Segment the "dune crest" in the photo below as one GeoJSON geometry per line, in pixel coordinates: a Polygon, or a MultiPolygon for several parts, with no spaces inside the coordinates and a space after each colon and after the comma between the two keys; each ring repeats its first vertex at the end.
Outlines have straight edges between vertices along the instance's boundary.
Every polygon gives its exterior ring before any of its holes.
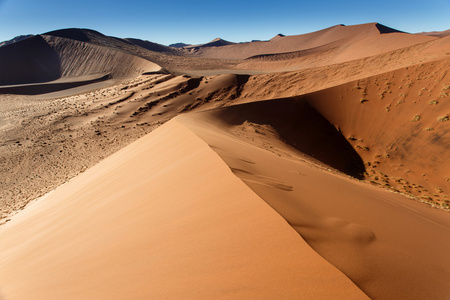
{"type": "Polygon", "coordinates": [[[29,94],[31,89],[25,85],[22,89],[22,85],[34,84],[36,92],[33,94],[45,93],[93,83],[88,77],[97,76],[96,81],[100,81],[108,79],[118,79],[131,78],[146,72],[155,72],[160,71],[161,67],[154,63],[136,56],[105,47],[90,44],[88,36],[81,31],[57,31],[51,35],[40,35],[9,45],[0,48],[0,63],[5,67],[0,70],[0,94],[29,94]],[[64,36],[71,36],[70,40],[64,36]]]}
{"type": "Polygon", "coordinates": [[[246,59],[260,55],[279,54],[303,51],[311,49],[316,49],[315,53],[322,54],[326,54],[325,50],[334,50],[333,54],[337,56],[334,60],[334,63],[367,57],[378,54],[433,40],[434,38],[430,36],[421,36],[404,33],[377,23],[370,23],[366,24],[347,26],[339,25],[311,33],[299,35],[289,36],[278,35],[268,41],[233,44],[229,45],[221,43],[221,47],[210,47],[202,48],[192,54],[203,58],[240,59],[246,59]]]}
{"type": "Polygon", "coordinates": [[[320,297],[340,299],[368,299],[365,295],[348,279],[314,252],[290,227],[286,222],[231,173],[229,169],[206,144],[174,120],[115,154],[38,202],[0,229],[0,282],[5,299],[73,299],[174,298],[194,299],[224,297],[238,297],[271,299],[275,297],[313,299],[320,297]]]}
{"type": "MultiPolygon", "coordinates": [[[[184,124],[205,141],[217,152],[235,174],[287,221],[311,247],[350,278],[364,292],[372,299],[386,299],[405,298],[409,299],[444,298],[450,293],[450,287],[446,284],[450,279],[450,264],[441,260],[450,248],[450,221],[448,214],[427,208],[400,195],[373,188],[332,171],[325,166],[315,163],[301,152],[270,135],[259,127],[249,128],[247,132],[235,131],[233,124],[228,121],[231,115],[235,121],[241,116],[245,119],[250,116],[249,111],[255,116],[263,116],[274,109],[264,103],[253,103],[241,109],[237,106],[175,118],[184,124]],[[255,144],[256,139],[266,142],[255,144]]],[[[335,140],[325,147],[331,151],[338,147],[335,140]]],[[[269,124],[274,120],[260,118],[258,124],[269,124]]],[[[280,100],[277,104],[281,107],[286,100],[280,100]]],[[[299,128],[291,127],[292,132],[298,132],[299,128]]],[[[304,144],[311,140],[303,139],[304,144]]]]}

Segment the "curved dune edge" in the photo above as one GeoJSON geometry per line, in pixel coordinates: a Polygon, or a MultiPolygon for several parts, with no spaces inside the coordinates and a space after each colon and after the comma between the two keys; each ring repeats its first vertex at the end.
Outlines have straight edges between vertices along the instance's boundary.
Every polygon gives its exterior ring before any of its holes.
{"type": "Polygon", "coordinates": [[[96,45],[71,39],[46,35],[42,35],[45,40],[55,51],[58,55],[61,69],[61,78],[82,76],[99,73],[110,73],[111,78],[130,78],[146,72],[157,72],[161,70],[161,66],[153,62],[135,55],[114,49],[107,46],[96,45]]]}
{"type": "Polygon", "coordinates": [[[60,89],[73,87],[81,83],[80,79],[86,76],[86,83],[94,79],[99,79],[97,74],[108,74],[108,78],[117,79],[131,78],[143,73],[158,72],[162,70],[161,66],[151,61],[132,54],[117,50],[107,46],[96,45],[72,39],[43,35],[38,36],[4,47],[0,51],[0,62],[4,68],[0,69],[0,86],[6,88],[3,92],[21,93],[16,86],[21,85],[25,94],[33,94],[33,86],[35,90],[34,94],[44,93],[60,89]]]}
{"type": "Polygon", "coordinates": [[[182,299],[217,298],[278,299],[282,298],[305,299],[368,299],[365,295],[346,277],[310,248],[302,238],[272,209],[231,172],[228,167],[208,145],[176,120],[172,120],[163,126],[108,158],[21,212],[0,229],[0,293],[6,299],[158,299],[163,298],[182,299]]]}
{"type": "MultiPolygon", "coordinates": [[[[243,110],[236,111],[232,107],[179,116],[175,120],[180,121],[215,150],[234,173],[238,177],[287,221],[315,251],[350,278],[358,287],[372,299],[444,299],[450,294],[450,261],[441,259],[447,256],[450,245],[450,220],[445,212],[434,210],[402,196],[361,183],[312,164],[310,160],[303,157],[281,142],[273,138],[265,124],[244,124],[237,127],[232,127],[221,119],[225,110],[237,117],[243,110]],[[257,140],[263,138],[263,143],[257,140]],[[259,130],[259,134],[252,133],[259,130]]],[[[254,102],[254,113],[267,107],[254,102]]],[[[328,146],[332,152],[333,147],[328,146]]]]}

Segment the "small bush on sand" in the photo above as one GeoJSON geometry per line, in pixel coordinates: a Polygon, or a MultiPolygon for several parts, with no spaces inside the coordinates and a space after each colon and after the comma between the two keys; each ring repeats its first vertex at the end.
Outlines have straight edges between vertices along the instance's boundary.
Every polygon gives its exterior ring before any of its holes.
{"type": "Polygon", "coordinates": [[[449,116],[447,115],[443,116],[442,116],[438,118],[438,121],[443,122],[448,121],[449,120],[449,116]]]}

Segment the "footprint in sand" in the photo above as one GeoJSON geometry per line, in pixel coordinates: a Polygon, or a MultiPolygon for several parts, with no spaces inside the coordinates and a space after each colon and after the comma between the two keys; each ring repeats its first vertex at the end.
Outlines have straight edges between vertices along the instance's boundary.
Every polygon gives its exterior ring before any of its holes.
{"type": "Polygon", "coordinates": [[[251,164],[256,164],[256,163],[250,160],[242,158],[240,158],[240,160],[246,163],[251,164]]]}
{"type": "Polygon", "coordinates": [[[292,191],[294,187],[285,184],[276,180],[272,178],[261,175],[254,174],[248,171],[241,169],[234,168],[230,168],[233,173],[240,178],[245,181],[262,185],[276,188],[285,191],[292,191]]]}

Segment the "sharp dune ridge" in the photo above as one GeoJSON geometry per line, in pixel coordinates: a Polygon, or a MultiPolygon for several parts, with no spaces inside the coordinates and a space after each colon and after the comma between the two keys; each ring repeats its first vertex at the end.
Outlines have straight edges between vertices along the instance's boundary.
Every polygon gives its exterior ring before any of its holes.
{"type": "Polygon", "coordinates": [[[450,135],[450,38],[444,33],[410,34],[375,23],[348,26],[338,25],[311,33],[293,36],[278,35],[268,41],[233,43],[218,38],[206,44],[169,47],[140,39],[111,37],[89,29],[61,29],[0,46],[0,299],[207,299],[216,298],[275,299],[446,299],[450,294],[450,266],[446,257],[450,248],[450,167],[449,163],[450,135]]]}
{"type": "Polygon", "coordinates": [[[86,298],[180,298],[224,297],[248,297],[269,298],[294,295],[307,297],[367,298],[350,280],[319,256],[275,213],[230,172],[228,168],[207,145],[174,120],[92,168],[46,198],[30,215],[24,212],[22,216],[27,223],[39,223],[16,232],[12,223],[6,224],[1,233],[3,247],[14,241],[16,248],[13,253],[2,247],[1,253],[10,256],[2,265],[2,290],[5,296],[18,299],[32,294],[35,299],[86,298]],[[34,247],[16,242],[24,236],[45,234],[34,247]],[[29,264],[35,265],[34,272],[26,271],[27,266],[17,267],[25,256],[29,264]],[[60,196],[70,194],[74,195],[61,206],[60,196]],[[317,293],[323,283],[335,288],[317,293]],[[15,280],[15,275],[26,274],[21,283],[15,280]],[[55,255],[41,257],[50,247],[55,255]],[[71,279],[79,276],[82,282],[74,285],[71,279]],[[260,288],[265,285],[274,286],[269,292],[260,288]],[[46,211],[59,206],[50,217],[46,211]],[[111,286],[120,285],[119,290],[112,292],[111,286]],[[217,184],[204,184],[211,179],[217,184]],[[74,218],[74,222],[63,221],[74,218]],[[126,173],[127,180],[121,180],[126,173]],[[77,190],[84,191],[79,196],[77,190]],[[151,150],[152,158],[147,155],[151,150]],[[67,276],[60,276],[63,271],[67,276]]]}
{"type": "MultiPolygon", "coordinates": [[[[445,297],[449,291],[446,285],[450,277],[447,272],[442,270],[430,272],[430,265],[438,265],[447,269],[446,263],[441,263],[441,257],[445,256],[450,246],[448,236],[450,221],[448,217],[419,205],[411,205],[406,211],[404,205],[410,201],[398,195],[394,195],[382,190],[369,190],[358,183],[332,172],[321,170],[310,165],[307,158],[288,148],[282,143],[269,145],[264,143],[255,144],[253,139],[259,135],[269,136],[270,132],[267,127],[258,126],[259,122],[251,123],[251,116],[247,123],[236,128],[235,122],[230,122],[230,114],[235,121],[239,113],[249,117],[248,110],[262,117],[271,109],[258,107],[259,103],[254,103],[253,108],[239,109],[235,106],[222,109],[218,112],[206,112],[193,115],[192,119],[182,116],[189,128],[209,144],[230,167],[235,174],[282,216],[305,240],[316,251],[345,274],[371,298],[390,299],[399,298],[416,299],[445,297]],[[314,182],[326,182],[326,189],[320,190],[314,186],[314,182]],[[414,262],[414,270],[404,271],[414,262]],[[439,240],[439,248],[434,244],[439,240]]],[[[335,151],[340,148],[318,143],[323,147],[335,151]]],[[[278,129],[276,123],[264,122],[272,129],[278,129]]],[[[292,105],[288,104],[289,113],[293,111],[292,105]]],[[[283,138],[282,131],[277,130],[280,134],[279,139],[283,138]]],[[[311,112],[309,118],[317,118],[311,112]]],[[[331,156],[337,153],[327,153],[331,156]]]]}
{"type": "Polygon", "coordinates": [[[200,47],[190,46],[187,48],[193,48],[190,54],[196,56],[200,56],[206,58],[214,58],[245,59],[258,55],[277,54],[319,48],[325,45],[334,44],[340,51],[339,55],[348,60],[345,54],[351,55],[353,59],[366,57],[370,56],[374,53],[386,52],[407,46],[425,42],[434,39],[432,36],[420,36],[404,33],[387,27],[377,23],[369,23],[369,24],[346,26],[340,25],[332,27],[312,33],[293,36],[277,36],[268,41],[235,44],[229,45],[225,43],[221,43],[221,47],[214,47],[214,40],[210,47],[208,43],[200,47]],[[379,46],[384,49],[373,49],[374,46],[379,46]],[[349,47],[353,47],[349,52],[345,51],[349,47]]]}

